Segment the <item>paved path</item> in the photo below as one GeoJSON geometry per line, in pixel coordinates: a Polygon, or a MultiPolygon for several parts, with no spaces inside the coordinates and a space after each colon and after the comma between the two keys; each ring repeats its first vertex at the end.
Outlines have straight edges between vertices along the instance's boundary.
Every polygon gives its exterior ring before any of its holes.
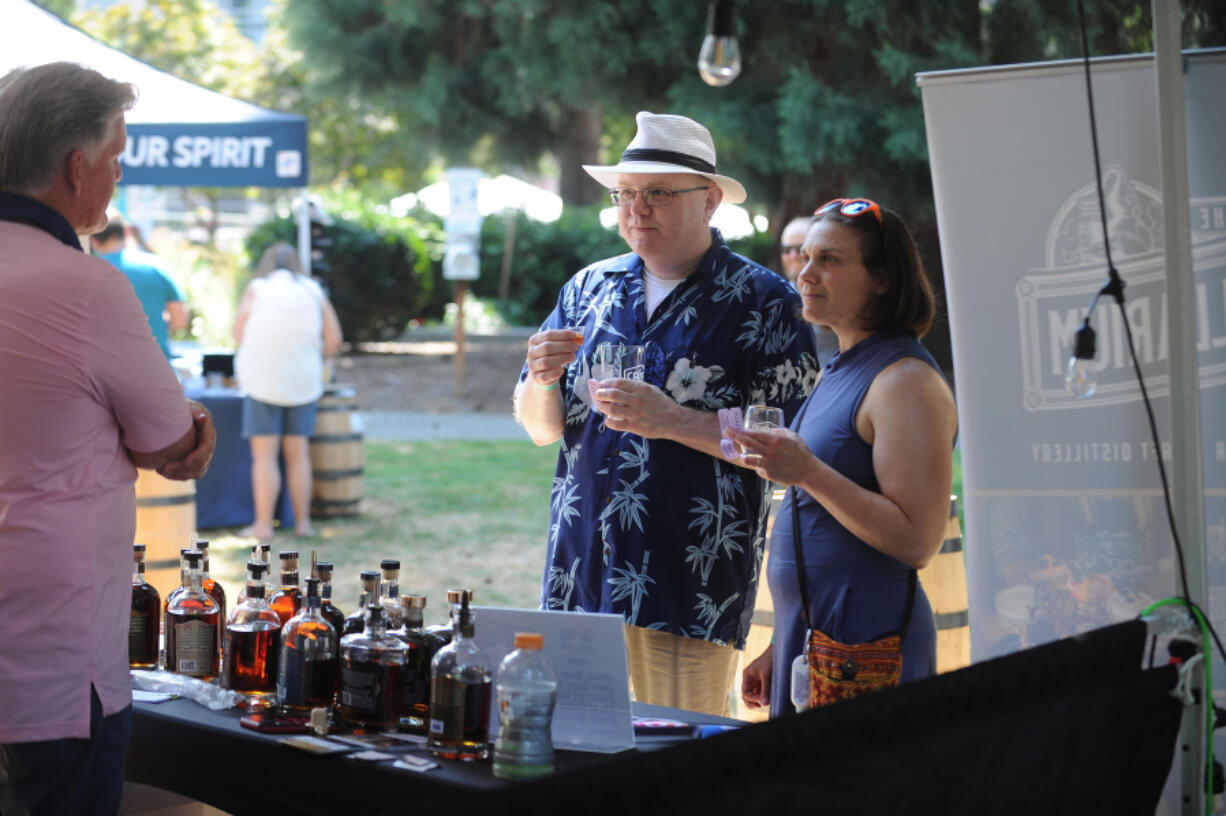
{"type": "Polygon", "coordinates": [[[510,414],[468,413],[450,413],[446,414],[391,411],[361,411],[360,415],[365,439],[375,441],[426,440],[448,440],[455,439],[478,440],[529,440],[526,431],[515,423],[510,414]]]}

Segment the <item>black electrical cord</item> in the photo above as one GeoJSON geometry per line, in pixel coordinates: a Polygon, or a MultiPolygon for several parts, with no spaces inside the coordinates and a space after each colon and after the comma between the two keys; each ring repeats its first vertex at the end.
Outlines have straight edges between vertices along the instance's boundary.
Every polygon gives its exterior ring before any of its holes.
{"type": "Polygon", "coordinates": [[[1165,509],[1178,562],[1181,596],[1188,609],[1199,611],[1224,661],[1226,661],[1226,651],[1209,617],[1192,600],[1189,592],[1184,553],[1177,529],[1171,501],[1171,493],[1161,449],[1157,426],[1151,402],[1135,349],[1131,328],[1126,312],[1123,293],[1124,283],[1112,261],[1107,221],[1091,75],[1088,39],[1084,5],[1084,0],[1078,0],[1077,4],[1083,55],[1096,182],[1109,280],[1095,295],[1083,324],[1087,329],[1099,297],[1105,294],[1111,295],[1119,307],[1135,375],[1140,387],[1154,446],[1163,492],[1165,509]]]}

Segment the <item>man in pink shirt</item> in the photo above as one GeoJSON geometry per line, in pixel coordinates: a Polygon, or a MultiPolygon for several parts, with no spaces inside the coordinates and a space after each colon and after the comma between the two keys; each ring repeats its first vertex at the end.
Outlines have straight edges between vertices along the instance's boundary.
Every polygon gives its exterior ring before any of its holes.
{"type": "Polygon", "coordinates": [[[132,711],[127,651],[136,467],[155,468],[167,478],[190,479],[205,473],[217,437],[206,409],[187,400],[153,337],[132,286],[119,269],[82,253],[77,234],[93,234],[106,225],[105,210],[121,174],[118,159],[127,141],[123,114],[134,103],[134,89],[80,66],[60,63],[13,71],[0,79],[0,812],[114,814],[118,809],[132,711]]]}

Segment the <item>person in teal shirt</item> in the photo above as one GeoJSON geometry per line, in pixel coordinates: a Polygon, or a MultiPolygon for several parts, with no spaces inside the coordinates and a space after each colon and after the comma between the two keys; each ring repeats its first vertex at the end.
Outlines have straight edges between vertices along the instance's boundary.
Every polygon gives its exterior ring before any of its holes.
{"type": "Polygon", "coordinates": [[[122,217],[112,213],[105,229],[92,237],[93,252],[122,271],[130,281],[148,319],[150,328],[163,353],[168,359],[172,357],[168,344],[168,331],[186,328],[188,320],[187,310],[182,292],[170,275],[164,262],[155,255],[127,246],[127,226],[122,217]]]}

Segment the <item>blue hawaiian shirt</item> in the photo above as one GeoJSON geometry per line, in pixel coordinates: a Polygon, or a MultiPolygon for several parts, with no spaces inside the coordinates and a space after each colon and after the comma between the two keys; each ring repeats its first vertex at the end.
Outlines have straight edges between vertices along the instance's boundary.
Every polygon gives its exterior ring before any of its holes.
{"type": "Polygon", "coordinates": [[[565,425],[551,497],[548,559],[542,590],[542,608],[622,614],[628,624],[743,648],[753,610],[763,549],[766,485],[754,472],[666,439],[648,439],[604,427],[600,413],[591,410],[587,382],[596,345],[604,341],[646,346],[646,380],[686,407],[715,412],[718,408],[764,403],[782,407],[789,421],[818,378],[813,332],[802,319],[800,297],[784,278],[732,252],[713,228],[713,243],[694,272],[664,298],[648,321],[641,258],[633,253],[597,262],[568,280],[542,329],[583,327],[584,346],[560,383],[565,404],[565,425]]]}

